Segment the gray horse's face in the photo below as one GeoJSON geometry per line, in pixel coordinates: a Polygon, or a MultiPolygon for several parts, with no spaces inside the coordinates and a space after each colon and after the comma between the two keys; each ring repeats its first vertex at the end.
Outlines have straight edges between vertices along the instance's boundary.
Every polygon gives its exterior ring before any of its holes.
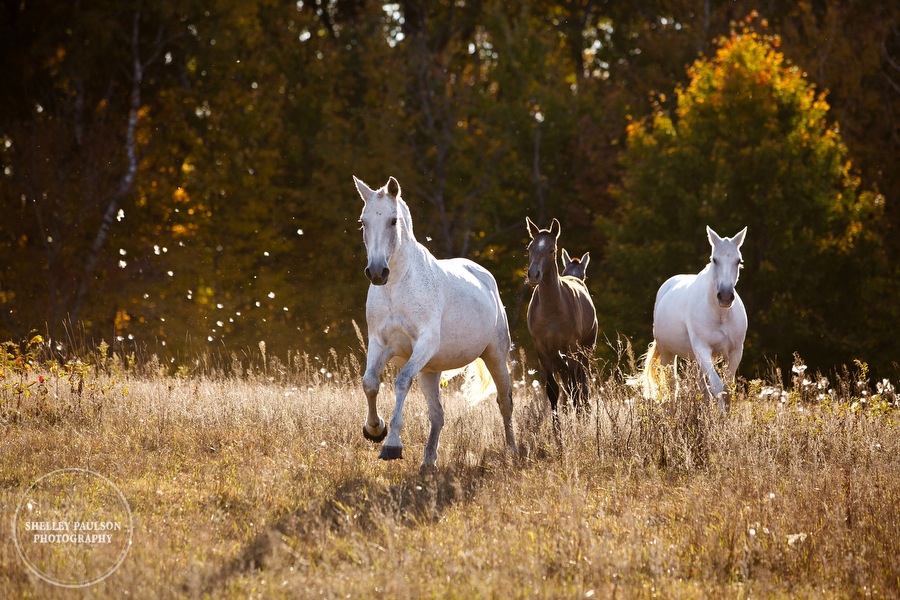
{"type": "Polygon", "coordinates": [[[392,176],[384,187],[376,191],[372,190],[364,183],[353,177],[359,192],[365,203],[359,220],[367,253],[367,265],[364,273],[373,285],[386,285],[390,272],[390,260],[400,243],[400,232],[398,199],[400,195],[400,186],[392,176]]]}
{"type": "Polygon", "coordinates": [[[575,277],[584,281],[586,278],[586,269],[590,260],[589,251],[580,257],[570,257],[565,248],[562,248],[561,264],[563,268],[562,275],[575,277]]]}
{"type": "Polygon", "coordinates": [[[529,256],[529,265],[527,273],[527,280],[530,285],[537,286],[550,269],[556,270],[556,255],[557,241],[561,229],[558,221],[554,217],[549,230],[542,230],[526,216],[526,223],[531,241],[528,246],[529,256]]]}
{"type": "Polygon", "coordinates": [[[712,248],[711,258],[712,272],[716,290],[716,298],[720,307],[729,309],[735,300],[735,288],[743,262],[740,250],[746,233],[746,227],[732,238],[723,238],[707,226],[708,237],[712,248]]]}

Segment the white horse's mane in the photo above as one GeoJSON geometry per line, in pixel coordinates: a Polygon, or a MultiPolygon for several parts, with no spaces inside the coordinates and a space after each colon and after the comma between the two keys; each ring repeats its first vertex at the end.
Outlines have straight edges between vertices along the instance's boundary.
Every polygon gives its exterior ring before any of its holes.
{"type": "Polygon", "coordinates": [[[412,239],[415,239],[411,214],[407,203],[398,195],[397,200],[398,209],[404,226],[408,231],[412,239]]]}

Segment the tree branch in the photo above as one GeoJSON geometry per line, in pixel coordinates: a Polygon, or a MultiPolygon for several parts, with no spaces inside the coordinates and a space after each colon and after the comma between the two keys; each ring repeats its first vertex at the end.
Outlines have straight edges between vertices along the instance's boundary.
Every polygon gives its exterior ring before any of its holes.
{"type": "MultiPolygon", "coordinates": [[[[70,313],[72,322],[78,323],[91,282],[95,279],[96,267],[113,222],[117,215],[121,201],[132,191],[138,170],[138,162],[135,135],[141,104],[141,88],[145,64],[141,63],[139,42],[140,36],[140,13],[136,12],[133,19],[132,36],[133,69],[129,115],[126,130],[126,142],[127,168],[121,179],[117,188],[110,197],[99,228],[88,253],[78,290],[76,293],[70,313]]],[[[150,61],[154,60],[159,54],[159,46],[161,36],[158,36],[156,50],[150,61]]]]}

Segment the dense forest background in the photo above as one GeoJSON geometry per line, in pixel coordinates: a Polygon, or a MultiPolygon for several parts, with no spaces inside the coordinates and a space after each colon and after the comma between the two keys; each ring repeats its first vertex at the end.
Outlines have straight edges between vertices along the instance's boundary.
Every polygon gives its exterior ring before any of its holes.
{"type": "Polygon", "coordinates": [[[591,251],[588,281],[598,307],[601,335],[615,346],[620,335],[641,347],[650,340],[654,291],[670,274],[699,271],[708,259],[705,224],[728,236],[748,225],[740,285],[752,322],[741,372],[747,377],[792,360],[794,352],[822,370],[858,359],[896,373],[900,237],[900,2],[691,0],[594,1],[411,0],[395,3],[358,0],[172,2],[6,0],[0,7],[0,262],[0,339],[22,339],[35,329],[62,350],[81,339],[97,339],[181,360],[195,352],[256,353],[262,340],[270,354],[342,352],[359,347],[353,321],[365,329],[365,254],[357,222],[361,206],[351,174],[377,188],[394,174],[412,211],[417,237],[439,257],[468,256],[492,270],[500,284],[517,345],[531,349],[523,318],[530,291],[524,284],[527,215],[545,227],[554,216],[563,224],[561,243],[572,255],[591,251]]]}

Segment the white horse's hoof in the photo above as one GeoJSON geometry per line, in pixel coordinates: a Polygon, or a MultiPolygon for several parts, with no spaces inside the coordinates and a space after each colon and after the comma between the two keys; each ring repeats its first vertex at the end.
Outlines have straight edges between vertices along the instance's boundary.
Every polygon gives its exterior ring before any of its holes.
{"type": "Polygon", "coordinates": [[[375,443],[379,443],[383,441],[387,434],[387,428],[383,420],[379,418],[379,425],[377,429],[377,433],[373,434],[369,432],[368,426],[364,423],[363,430],[363,434],[365,438],[375,443]]]}
{"type": "Polygon", "coordinates": [[[393,446],[383,445],[381,451],[378,457],[383,460],[391,460],[402,459],[402,446],[393,446]]]}

